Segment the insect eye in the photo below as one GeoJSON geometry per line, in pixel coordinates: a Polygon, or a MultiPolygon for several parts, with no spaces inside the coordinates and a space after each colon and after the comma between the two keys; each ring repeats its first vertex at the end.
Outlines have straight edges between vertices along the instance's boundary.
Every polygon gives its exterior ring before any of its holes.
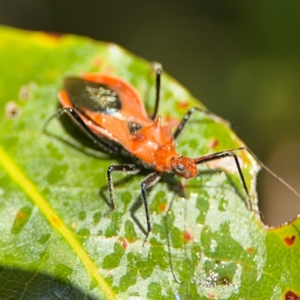
{"type": "Polygon", "coordinates": [[[182,163],[181,165],[180,163],[176,165],[176,170],[177,172],[182,173],[184,171],[184,167],[182,163]]]}

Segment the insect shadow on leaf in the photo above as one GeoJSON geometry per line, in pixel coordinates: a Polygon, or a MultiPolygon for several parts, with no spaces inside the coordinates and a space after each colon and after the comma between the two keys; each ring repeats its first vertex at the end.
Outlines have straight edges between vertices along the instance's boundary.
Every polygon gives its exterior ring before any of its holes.
{"type": "MultiPolygon", "coordinates": [[[[180,284],[182,283],[177,277],[175,273],[175,271],[173,263],[172,251],[171,242],[171,238],[168,221],[172,207],[174,201],[179,198],[177,197],[184,198],[185,200],[185,209],[186,207],[186,201],[185,194],[184,190],[182,186],[175,183],[174,181],[174,177],[168,181],[167,180],[169,189],[173,191],[174,193],[169,205],[169,206],[164,216],[164,220],[166,233],[166,238],[168,250],[168,255],[169,263],[171,271],[173,278],[176,283],[180,284]]],[[[184,244],[184,248],[185,256],[188,263],[188,259],[187,253],[186,244],[184,244]]],[[[186,213],[184,213],[184,217],[186,217],[186,213]]]]}

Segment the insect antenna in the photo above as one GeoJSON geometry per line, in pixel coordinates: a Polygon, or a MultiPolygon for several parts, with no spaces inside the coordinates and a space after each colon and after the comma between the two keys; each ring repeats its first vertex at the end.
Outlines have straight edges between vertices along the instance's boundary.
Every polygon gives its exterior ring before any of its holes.
{"type": "Polygon", "coordinates": [[[168,226],[168,217],[170,214],[171,209],[175,198],[176,198],[176,195],[174,194],[171,201],[169,206],[164,217],[166,233],[166,238],[168,250],[168,255],[170,267],[174,281],[179,284],[183,283],[177,278],[177,277],[174,270],[172,253],[171,250],[171,241],[170,232],[168,226]]]}
{"type": "Polygon", "coordinates": [[[239,150],[244,150],[248,152],[256,161],[260,166],[268,172],[275,178],[279,181],[284,185],[300,199],[300,194],[289,184],[283,179],[274,172],[261,161],[258,158],[249,148],[245,147],[240,147],[242,148],[235,149],[232,151],[239,150]]]}

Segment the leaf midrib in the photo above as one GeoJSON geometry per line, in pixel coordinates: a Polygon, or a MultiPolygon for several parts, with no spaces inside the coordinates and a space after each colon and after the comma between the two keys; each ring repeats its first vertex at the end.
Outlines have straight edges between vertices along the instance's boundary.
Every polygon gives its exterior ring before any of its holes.
{"type": "Polygon", "coordinates": [[[55,212],[44,197],[40,193],[35,185],[22,171],[14,162],[10,156],[0,147],[0,163],[12,179],[28,196],[35,205],[39,208],[41,212],[49,222],[65,240],[73,251],[77,256],[85,267],[87,271],[94,279],[98,284],[99,287],[102,291],[107,297],[107,299],[115,299],[115,294],[111,288],[107,283],[99,272],[98,267],[94,263],[89,257],[89,256],[76,239],[73,234],[68,228],[62,220],[55,212]]]}

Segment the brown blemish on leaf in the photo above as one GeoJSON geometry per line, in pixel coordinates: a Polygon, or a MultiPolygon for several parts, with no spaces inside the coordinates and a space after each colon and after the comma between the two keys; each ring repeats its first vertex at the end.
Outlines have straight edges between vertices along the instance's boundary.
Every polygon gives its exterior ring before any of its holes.
{"type": "Polygon", "coordinates": [[[161,212],[165,212],[166,208],[166,204],[160,204],[158,208],[158,211],[161,212]]]}
{"type": "Polygon", "coordinates": [[[189,103],[186,101],[179,101],[177,105],[179,109],[182,109],[187,110],[189,106],[189,103]]]}
{"type": "Polygon", "coordinates": [[[288,246],[289,246],[293,245],[296,238],[294,235],[290,237],[286,237],[284,240],[287,245],[288,246]]]}
{"type": "Polygon", "coordinates": [[[32,212],[32,208],[28,206],[24,206],[17,212],[13,225],[11,229],[11,233],[14,234],[19,234],[23,229],[29,220],[30,217],[32,212]]]}
{"type": "Polygon", "coordinates": [[[184,231],[183,234],[183,238],[185,242],[188,242],[194,239],[194,237],[192,233],[187,231],[184,231]]]}
{"type": "Polygon", "coordinates": [[[300,300],[299,296],[292,292],[293,291],[289,291],[285,294],[285,298],[283,299],[288,300],[300,300]]]}
{"type": "Polygon", "coordinates": [[[22,211],[19,211],[16,216],[16,218],[21,220],[24,219],[25,215],[22,211]]]}
{"type": "Polygon", "coordinates": [[[20,116],[21,112],[21,111],[18,105],[13,101],[8,101],[5,107],[5,112],[6,118],[11,119],[15,119],[20,116]]]}
{"type": "Polygon", "coordinates": [[[128,245],[128,241],[124,238],[120,238],[121,246],[125,249],[126,249],[128,245]]]}
{"type": "Polygon", "coordinates": [[[35,82],[31,82],[29,83],[21,86],[21,87],[19,91],[19,97],[20,99],[25,101],[29,99],[30,97],[31,92],[35,87],[36,89],[36,84],[35,82]]]}
{"type": "Polygon", "coordinates": [[[214,149],[218,146],[219,142],[217,139],[213,139],[209,142],[208,146],[210,149],[214,149]]]}
{"type": "Polygon", "coordinates": [[[250,246],[247,250],[248,253],[253,253],[254,251],[255,250],[251,247],[250,246]]]}

